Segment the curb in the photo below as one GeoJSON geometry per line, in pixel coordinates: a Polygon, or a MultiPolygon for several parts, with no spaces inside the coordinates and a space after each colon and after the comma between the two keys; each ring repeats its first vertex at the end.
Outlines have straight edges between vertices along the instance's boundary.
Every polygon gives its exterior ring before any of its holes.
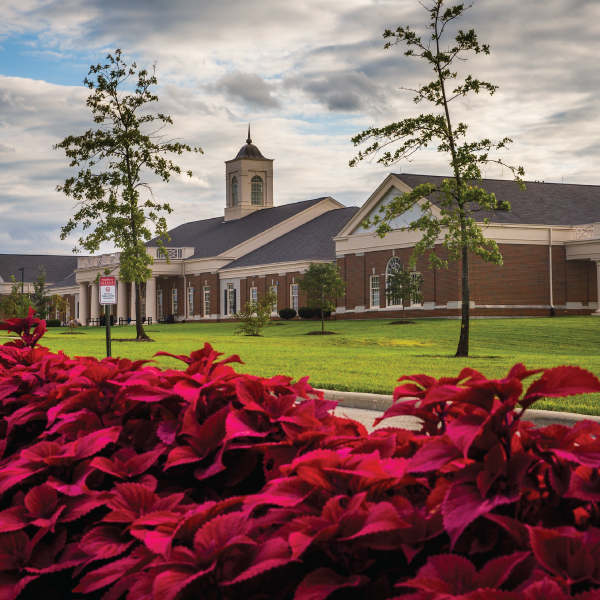
{"type": "MultiPolygon", "coordinates": [[[[390,395],[386,395],[352,392],[343,392],[332,390],[318,390],[324,392],[324,399],[339,401],[341,407],[353,408],[380,412],[384,412],[393,405],[393,397],[390,395]]],[[[600,417],[573,413],[532,409],[526,409],[524,416],[524,420],[532,422],[537,427],[545,427],[552,424],[558,424],[570,427],[579,422],[585,420],[589,420],[600,423],[600,417]]]]}

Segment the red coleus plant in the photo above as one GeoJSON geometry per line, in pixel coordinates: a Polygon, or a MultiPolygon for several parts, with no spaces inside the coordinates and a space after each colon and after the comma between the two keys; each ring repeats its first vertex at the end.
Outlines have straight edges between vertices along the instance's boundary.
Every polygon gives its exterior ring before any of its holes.
{"type": "Polygon", "coordinates": [[[296,383],[285,377],[260,378],[234,372],[238,356],[224,360],[208,345],[183,359],[186,371],[162,370],[141,360],[72,358],[38,347],[0,346],[0,600],[37,597],[118,600],[254,599],[323,600],[327,598],[496,599],[536,598],[589,600],[600,597],[600,424],[586,420],[571,428],[555,425],[537,430],[523,419],[523,409],[542,397],[600,392],[600,381],[576,366],[545,370],[526,390],[522,381],[537,374],[517,364],[503,380],[490,380],[467,368],[456,378],[403,377],[394,395],[398,401],[382,418],[408,413],[422,419],[420,433],[387,427],[369,434],[361,424],[332,415],[335,402],[327,401],[303,379],[296,383]]]}
{"type": "Polygon", "coordinates": [[[5,343],[8,346],[14,346],[20,348],[26,347],[33,348],[46,331],[46,321],[32,316],[37,312],[30,306],[28,313],[28,317],[24,318],[10,318],[0,323],[0,330],[5,330],[13,332],[19,335],[21,339],[5,343]]]}

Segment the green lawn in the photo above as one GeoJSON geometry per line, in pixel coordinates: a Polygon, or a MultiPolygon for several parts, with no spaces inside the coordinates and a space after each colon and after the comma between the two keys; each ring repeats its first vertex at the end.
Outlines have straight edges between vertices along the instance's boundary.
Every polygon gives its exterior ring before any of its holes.
{"type": "MultiPolygon", "coordinates": [[[[471,322],[471,358],[453,359],[459,334],[460,320],[421,320],[412,325],[392,325],[386,320],[328,322],[325,327],[338,333],[330,336],[306,336],[307,332],[320,329],[319,322],[291,322],[268,328],[262,337],[234,336],[234,323],[156,325],[146,328],[154,343],[119,342],[114,339],[135,337],[135,328],[130,326],[113,327],[113,355],[137,359],[149,359],[159,350],[185,355],[208,342],[225,355],[238,354],[245,364],[237,366],[238,370],[264,376],[286,374],[296,379],[309,374],[313,386],[330,389],[391,394],[398,377],[406,374],[425,373],[436,377],[456,375],[465,365],[479,370],[489,377],[501,377],[518,361],[530,368],[545,368],[566,364],[578,365],[600,376],[600,319],[583,316],[557,318],[477,320],[471,322]]],[[[65,329],[49,329],[42,342],[55,351],[62,349],[70,356],[82,355],[105,356],[105,330],[100,328],[79,328],[80,335],[63,335],[65,329]]],[[[536,408],[600,415],[600,396],[593,395],[560,400],[548,400],[537,403],[536,408]]],[[[185,364],[170,358],[159,358],[158,363],[166,367],[183,368],[185,364]]]]}

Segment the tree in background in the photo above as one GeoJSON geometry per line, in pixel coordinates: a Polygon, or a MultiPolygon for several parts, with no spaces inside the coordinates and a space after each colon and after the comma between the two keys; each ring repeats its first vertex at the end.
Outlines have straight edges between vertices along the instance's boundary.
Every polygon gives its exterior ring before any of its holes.
{"type": "Polygon", "coordinates": [[[56,189],[75,199],[77,212],[61,230],[61,240],[80,227],[93,230],[79,239],[80,247],[91,253],[97,252],[103,242],[110,242],[120,250],[120,279],[133,283],[136,296],[136,340],[149,340],[143,329],[141,284],[151,277],[153,260],[146,250],[145,243],[157,236],[157,245],[164,251],[163,239],[168,240],[166,218],[159,213],[172,213],[169,204],[159,202],[146,178],[147,173],[168,182],[173,173],[181,175],[181,168],[168,159],[168,155],[203,151],[173,140],[165,140],[162,130],[165,125],[172,124],[171,118],[160,113],[150,115],[147,105],[159,99],[150,89],[157,84],[154,65],[150,73],[146,70],[137,71],[135,62],[129,68],[121,59],[121,50],[117,50],[114,55],[107,55],[107,64],[92,66],[84,82],[92,92],[87,101],[99,129],[91,129],[81,136],[68,136],[53,148],[62,149],[71,160],[70,166],[80,168],[77,176],[68,179],[56,189]],[[134,87],[133,92],[123,92],[126,87],[134,87]]]}
{"type": "Polygon", "coordinates": [[[50,310],[51,298],[46,293],[46,274],[44,266],[39,266],[39,274],[37,279],[33,284],[34,288],[34,292],[31,298],[31,302],[36,311],[36,316],[41,319],[47,319],[50,310]]]}
{"type": "Polygon", "coordinates": [[[27,294],[22,293],[22,285],[20,282],[16,282],[15,277],[11,274],[10,279],[12,285],[10,294],[2,299],[1,304],[2,311],[5,318],[26,318],[30,307],[32,306],[31,301],[27,294]]]}
{"type": "Polygon", "coordinates": [[[277,300],[277,294],[273,291],[271,291],[257,301],[253,301],[247,302],[244,309],[239,312],[234,313],[232,317],[239,320],[236,329],[235,334],[243,333],[250,336],[260,336],[260,332],[265,328],[272,325],[271,318],[273,307],[277,300]]]}
{"type": "Polygon", "coordinates": [[[69,303],[68,300],[58,294],[53,294],[50,299],[53,310],[58,312],[58,314],[63,316],[62,320],[65,321],[66,319],[66,312],[69,307],[69,303]]]}
{"type": "Polygon", "coordinates": [[[307,293],[307,303],[310,308],[320,309],[322,328],[321,332],[324,332],[324,312],[335,310],[337,298],[345,294],[346,286],[346,282],[341,278],[338,265],[335,263],[311,263],[299,282],[300,289],[307,293]]]}
{"type": "Polygon", "coordinates": [[[425,41],[408,27],[384,31],[385,49],[403,42],[408,46],[404,56],[421,58],[428,63],[434,72],[434,81],[411,91],[415,93],[414,101],[417,105],[423,101],[432,103],[437,111],[406,119],[380,128],[372,127],[352,138],[355,146],[368,141],[372,144],[350,161],[350,167],[367,158],[372,159],[390,144],[399,144],[395,151],[384,150],[377,161],[387,167],[411,156],[420,149],[437,144],[437,150],[447,156],[453,175],[439,185],[423,184],[395,198],[372,219],[364,222],[365,226],[375,225],[377,234],[382,238],[392,229],[389,222],[417,205],[421,210],[420,216],[401,230],[419,231],[424,234],[415,247],[409,266],[414,267],[418,257],[428,250],[431,268],[447,268],[449,260],[462,260],[462,317],[460,338],[455,356],[464,358],[469,352],[469,313],[470,307],[469,254],[473,253],[489,263],[502,264],[502,257],[495,241],[486,239],[474,218],[476,211],[510,210],[510,205],[479,187],[482,166],[494,163],[508,168],[523,189],[523,168],[506,165],[502,160],[490,158],[490,152],[503,149],[512,141],[507,137],[497,143],[486,138],[480,141],[465,141],[467,124],[452,125],[450,102],[483,91],[493,95],[498,87],[468,75],[461,83],[454,83],[458,76],[453,69],[456,62],[467,60],[463,57],[466,52],[490,54],[489,46],[480,44],[473,29],[465,33],[459,29],[451,46],[443,50],[442,41],[447,30],[469,7],[462,4],[446,7],[444,0],[433,0],[432,4],[424,7],[429,16],[430,38],[425,41]],[[441,246],[447,253],[447,259],[439,256],[435,245],[441,241],[441,246]]]}
{"type": "Polygon", "coordinates": [[[405,320],[404,304],[405,300],[411,300],[417,302],[422,300],[423,296],[421,291],[422,281],[421,275],[413,273],[407,269],[400,268],[387,278],[386,297],[390,304],[402,303],[402,319],[405,320]]]}

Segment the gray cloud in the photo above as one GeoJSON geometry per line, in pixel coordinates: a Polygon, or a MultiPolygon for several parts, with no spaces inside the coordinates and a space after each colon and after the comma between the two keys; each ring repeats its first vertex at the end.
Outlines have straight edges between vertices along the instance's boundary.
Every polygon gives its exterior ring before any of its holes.
{"type": "Polygon", "coordinates": [[[253,108],[260,109],[278,109],[282,107],[280,101],[275,97],[272,94],[275,89],[274,85],[266,82],[263,78],[254,73],[247,73],[238,71],[227,74],[218,79],[215,83],[204,86],[204,89],[209,92],[215,92],[224,94],[227,98],[233,101],[240,100],[253,108]]]}
{"type": "Polygon", "coordinates": [[[314,101],[323,104],[330,112],[345,112],[370,111],[379,112],[378,108],[386,104],[386,93],[364,73],[354,71],[323,74],[316,77],[310,75],[290,77],[285,80],[285,87],[291,90],[300,90],[304,92],[314,101]]]}

